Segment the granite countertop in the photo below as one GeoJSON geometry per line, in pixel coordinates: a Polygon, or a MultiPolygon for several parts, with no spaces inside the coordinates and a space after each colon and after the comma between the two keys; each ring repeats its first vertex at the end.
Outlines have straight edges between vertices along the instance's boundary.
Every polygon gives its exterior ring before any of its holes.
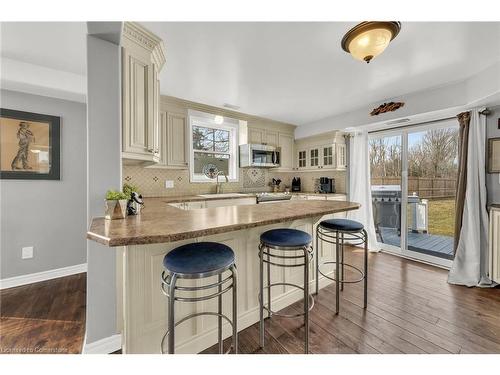
{"type": "Polygon", "coordinates": [[[125,219],[119,220],[106,220],[102,218],[94,218],[87,233],[87,238],[108,246],[122,246],[171,242],[260,226],[341,212],[357,209],[361,206],[357,203],[341,201],[290,201],[273,204],[251,205],[243,205],[187,210],[180,209],[166,204],[173,202],[166,198],[145,198],[145,209],[138,216],[129,216],[125,219]]]}

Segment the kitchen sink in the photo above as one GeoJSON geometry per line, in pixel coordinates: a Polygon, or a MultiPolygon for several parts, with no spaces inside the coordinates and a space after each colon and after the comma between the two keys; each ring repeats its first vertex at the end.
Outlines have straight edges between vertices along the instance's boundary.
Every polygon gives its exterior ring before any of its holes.
{"type": "Polygon", "coordinates": [[[219,194],[199,194],[198,196],[205,198],[226,198],[237,197],[246,196],[249,194],[239,193],[221,193],[219,194]]]}

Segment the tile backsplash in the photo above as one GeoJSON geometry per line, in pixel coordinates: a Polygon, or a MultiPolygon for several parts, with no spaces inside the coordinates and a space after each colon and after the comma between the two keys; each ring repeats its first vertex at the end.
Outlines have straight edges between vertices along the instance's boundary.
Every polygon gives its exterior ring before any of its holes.
{"type": "MultiPolygon", "coordinates": [[[[146,197],[155,197],[215,193],[215,183],[191,183],[189,180],[189,170],[183,170],[147,168],[139,166],[123,166],[123,183],[129,183],[137,186],[142,195],[146,197]],[[165,180],[169,180],[174,182],[174,188],[165,188],[165,180]]],[[[335,178],[336,188],[338,193],[345,193],[345,172],[336,171],[322,172],[274,172],[271,170],[259,168],[240,168],[239,175],[239,182],[231,182],[223,184],[223,189],[225,193],[234,192],[267,192],[272,190],[270,184],[271,178],[282,179],[281,189],[291,185],[291,181],[294,176],[301,178],[302,186],[302,191],[308,192],[312,192],[316,190],[318,177],[326,177],[335,178]]]]}

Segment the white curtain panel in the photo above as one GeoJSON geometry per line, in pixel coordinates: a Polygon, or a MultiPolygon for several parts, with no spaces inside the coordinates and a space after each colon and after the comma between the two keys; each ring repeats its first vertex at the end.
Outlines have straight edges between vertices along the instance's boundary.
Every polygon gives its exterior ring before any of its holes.
{"type": "Polygon", "coordinates": [[[353,136],[350,138],[349,183],[349,200],[361,204],[360,209],[348,212],[348,218],[360,222],[364,225],[368,235],[368,247],[370,251],[379,251],[380,247],[377,241],[374,223],[372,206],[370,169],[369,158],[368,134],[365,130],[352,133],[353,136]]]}
{"type": "Polygon", "coordinates": [[[485,177],[485,154],[486,132],[486,121],[485,116],[480,115],[479,110],[475,109],[471,111],[467,158],[467,178],[462,226],[455,258],[448,277],[448,283],[469,286],[493,286],[492,281],[487,277],[488,267],[488,243],[487,236],[488,230],[487,197],[485,177]]]}

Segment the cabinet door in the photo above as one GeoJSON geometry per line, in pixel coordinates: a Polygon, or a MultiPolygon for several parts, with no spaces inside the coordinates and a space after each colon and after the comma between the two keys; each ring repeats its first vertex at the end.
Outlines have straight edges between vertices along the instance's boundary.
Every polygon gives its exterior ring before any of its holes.
{"type": "Polygon", "coordinates": [[[297,153],[297,165],[299,169],[303,169],[307,168],[307,150],[299,150],[297,153]]]}
{"type": "Polygon", "coordinates": [[[327,145],[322,147],[322,163],[321,163],[323,168],[334,168],[334,146],[332,145],[327,145]]]}
{"type": "Polygon", "coordinates": [[[309,152],[309,167],[314,168],[319,168],[320,164],[319,148],[310,148],[308,154],[309,152]]]}
{"type": "Polygon", "coordinates": [[[249,128],[248,133],[249,131],[248,138],[248,142],[251,144],[260,144],[264,143],[265,133],[266,132],[262,129],[254,128],[249,128]]]}
{"type": "Polygon", "coordinates": [[[292,169],[294,162],[294,138],[292,135],[279,133],[278,138],[278,145],[280,148],[281,165],[280,167],[284,169],[292,169]]]}
{"type": "Polygon", "coordinates": [[[152,97],[151,92],[152,74],[153,68],[152,64],[143,61],[127,51],[123,49],[123,129],[123,152],[147,155],[151,158],[153,150],[153,146],[151,137],[149,124],[154,121],[150,117],[150,102],[148,98],[152,97]]]}
{"type": "Polygon", "coordinates": [[[168,162],[168,155],[167,157],[168,149],[168,144],[167,137],[168,139],[167,120],[167,112],[163,111],[159,111],[159,137],[160,159],[159,164],[167,166],[168,162]]]}
{"type": "Polygon", "coordinates": [[[264,143],[268,145],[277,146],[279,145],[279,137],[278,132],[268,131],[267,132],[266,130],[265,135],[264,143]]]}
{"type": "Polygon", "coordinates": [[[346,145],[341,143],[337,143],[339,144],[336,144],[336,165],[337,169],[346,169],[347,165],[346,149],[346,145]]]}
{"type": "Polygon", "coordinates": [[[160,83],[158,79],[158,74],[155,66],[154,75],[155,78],[154,83],[154,89],[153,112],[153,122],[152,127],[153,127],[152,131],[153,137],[153,155],[155,159],[159,162],[161,158],[160,151],[160,145],[161,141],[160,136],[159,99],[160,99],[160,83]]]}
{"type": "Polygon", "coordinates": [[[187,166],[186,157],[186,141],[187,137],[186,120],[186,115],[169,112],[167,114],[167,164],[170,166],[174,166],[183,167],[187,166]]]}

